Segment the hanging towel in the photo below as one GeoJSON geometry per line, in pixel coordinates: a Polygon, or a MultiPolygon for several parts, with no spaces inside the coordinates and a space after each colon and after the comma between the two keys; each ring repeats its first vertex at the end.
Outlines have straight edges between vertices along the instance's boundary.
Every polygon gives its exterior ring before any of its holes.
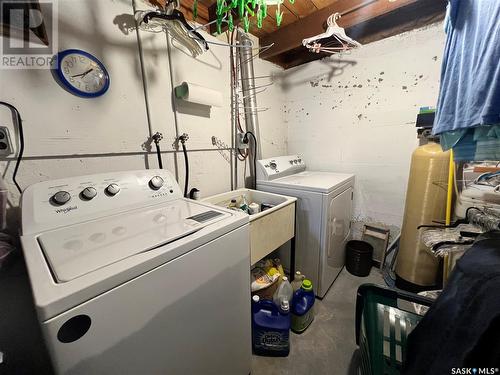
{"type": "Polygon", "coordinates": [[[440,134],[441,144],[443,150],[447,150],[453,148],[455,161],[473,161],[496,160],[500,160],[500,125],[492,125],[488,126],[484,125],[466,129],[462,129],[446,132],[440,134]]]}
{"type": "Polygon", "coordinates": [[[449,0],[449,21],[441,75],[441,83],[436,116],[433,129],[434,134],[484,125],[500,124],[500,0],[449,0]]]}

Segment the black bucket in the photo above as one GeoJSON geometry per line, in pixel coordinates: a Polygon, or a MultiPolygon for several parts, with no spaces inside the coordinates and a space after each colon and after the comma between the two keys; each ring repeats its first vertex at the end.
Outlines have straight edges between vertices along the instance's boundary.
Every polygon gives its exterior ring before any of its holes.
{"type": "Polygon", "coordinates": [[[346,252],[346,269],[353,275],[361,277],[365,277],[369,275],[372,265],[373,246],[367,242],[356,240],[352,240],[347,242],[345,250],[346,252]]]}

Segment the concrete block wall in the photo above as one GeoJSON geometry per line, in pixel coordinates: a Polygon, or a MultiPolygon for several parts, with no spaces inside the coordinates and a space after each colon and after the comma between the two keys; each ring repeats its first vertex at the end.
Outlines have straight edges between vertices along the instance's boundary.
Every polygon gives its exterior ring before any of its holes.
{"type": "MultiPolygon", "coordinates": [[[[157,167],[157,160],[148,138],[157,131],[164,134],[162,145],[165,167],[173,170],[182,186],[185,172],[182,153],[175,151],[171,145],[179,134],[186,132],[191,136],[188,145],[191,168],[191,187],[198,187],[205,196],[229,190],[231,186],[230,152],[231,138],[230,118],[229,53],[228,48],[211,45],[210,51],[197,60],[189,57],[163,34],[135,32],[133,19],[134,9],[146,9],[147,5],[140,0],[89,0],[85,2],[59,0],[59,49],[78,48],[92,52],[105,63],[111,75],[112,85],[106,96],[91,100],[75,97],[63,90],[46,70],[0,70],[0,99],[16,105],[23,115],[26,143],[25,159],[21,165],[18,179],[23,187],[42,180],[109,171],[157,167]],[[188,81],[221,91],[225,106],[208,110],[174,101],[172,97],[173,87],[183,81],[188,81]],[[220,141],[219,146],[212,145],[213,135],[220,141]]],[[[258,95],[259,116],[263,157],[297,153],[303,155],[311,169],[356,173],[357,178],[355,197],[355,220],[399,226],[401,222],[411,153],[417,145],[414,123],[419,106],[435,105],[439,84],[439,75],[444,39],[442,27],[438,24],[373,43],[353,52],[314,62],[286,71],[258,58],[254,60],[258,86],[275,83],[258,95]]],[[[0,160],[0,167],[9,189],[11,206],[15,217],[19,197],[11,179],[15,159],[14,155],[0,160]]],[[[0,123],[16,134],[11,112],[0,107],[0,123]]],[[[238,163],[239,186],[243,185],[244,163],[238,163]]]]}
{"type": "Polygon", "coordinates": [[[329,171],[348,172],[356,174],[355,203],[355,221],[381,223],[391,226],[401,226],[411,154],[418,145],[415,126],[416,117],[420,106],[436,105],[439,86],[441,60],[445,37],[440,23],[369,44],[348,54],[337,55],[283,72],[279,81],[285,97],[285,121],[288,127],[288,152],[301,154],[311,169],[329,171]]]}
{"type": "MultiPolygon", "coordinates": [[[[231,187],[230,150],[214,146],[211,140],[214,135],[226,145],[231,146],[229,66],[229,48],[211,45],[209,51],[198,59],[190,58],[162,33],[135,32],[133,15],[135,9],[146,9],[147,5],[140,0],[89,0],[85,1],[59,0],[59,50],[76,48],[88,51],[103,61],[111,75],[111,88],[104,96],[94,99],[83,99],[67,93],[56,83],[49,70],[0,70],[0,100],[10,102],[18,108],[23,118],[26,147],[25,154],[17,179],[23,188],[39,181],[86,174],[157,167],[156,155],[147,140],[157,131],[165,135],[162,144],[164,167],[174,171],[182,187],[185,174],[183,156],[171,146],[178,134],[189,133],[188,147],[190,160],[191,180],[190,186],[199,188],[204,196],[228,191],[231,187]],[[225,96],[223,108],[201,109],[173,101],[172,88],[181,81],[191,81],[219,91],[225,96]]],[[[264,139],[264,157],[284,153],[286,149],[286,127],[282,118],[283,112],[270,110],[261,114],[261,133],[264,139]]],[[[0,160],[0,170],[9,190],[9,214],[14,231],[18,216],[19,195],[12,182],[15,154],[0,160]]],[[[262,102],[273,109],[282,107],[280,88],[275,86],[270,88],[262,102]]],[[[0,124],[8,127],[17,146],[15,123],[9,110],[0,106],[0,124]]],[[[269,75],[276,67],[257,58],[254,63],[259,74],[269,75]]],[[[238,163],[239,185],[243,184],[244,163],[238,163]]]]}

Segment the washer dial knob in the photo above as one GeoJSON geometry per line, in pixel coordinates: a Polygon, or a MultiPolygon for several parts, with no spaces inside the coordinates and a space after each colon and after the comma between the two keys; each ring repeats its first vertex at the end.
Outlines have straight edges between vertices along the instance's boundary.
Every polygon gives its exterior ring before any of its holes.
{"type": "Polygon", "coordinates": [[[119,185],[113,183],[113,184],[108,185],[105,190],[108,195],[113,196],[114,196],[120,192],[120,188],[119,185]]]}
{"type": "Polygon", "coordinates": [[[86,187],[81,193],[81,195],[84,199],[89,200],[93,199],[97,194],[97,190],[93,187],[86,187]]]}
{"type": "Polygon", "coordinates": [[[67,203],[71,198],[71,194],[65,191],[57,191],[52,197],[52,201],[58,205],[63,205],[67,203]]]}
{"type": "Polygon", "coordinates": [[[275,162],[270,162],[270,163],[269,165],[272,170],[275,170],[277,167],[277,163],[275,162]]]}
{"type": "Polygon", "coordinates": [[[149,181],[149,185],[151,189],[156,190],[160,189],[163,185],[164,184],[164,180],[159,176],[155,176],[149,181]]]}

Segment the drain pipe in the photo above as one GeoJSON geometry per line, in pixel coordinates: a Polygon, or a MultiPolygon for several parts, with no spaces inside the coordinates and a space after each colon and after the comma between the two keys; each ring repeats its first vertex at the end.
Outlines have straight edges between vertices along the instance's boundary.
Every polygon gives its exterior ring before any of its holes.
{"type": "MultiPolygon", "coordinates": [[[[242,90],[246,129],[254,134],[256,139],[257,150],[252,148],[252,152],[256,152],[257,161],[258,160],[262,159],[262,153],[257,108],[257,104],[255,86],[255,79],[252,48],[253,44],[252,41],[247,34],[239,30],[238,31],[238,39],[239,43],[242,47],[238,48],[239,52],[242,90]]],[[[254,181],[254,177],[256,173],[253,163],[250,163],[250,181],[254,181]]]]}

